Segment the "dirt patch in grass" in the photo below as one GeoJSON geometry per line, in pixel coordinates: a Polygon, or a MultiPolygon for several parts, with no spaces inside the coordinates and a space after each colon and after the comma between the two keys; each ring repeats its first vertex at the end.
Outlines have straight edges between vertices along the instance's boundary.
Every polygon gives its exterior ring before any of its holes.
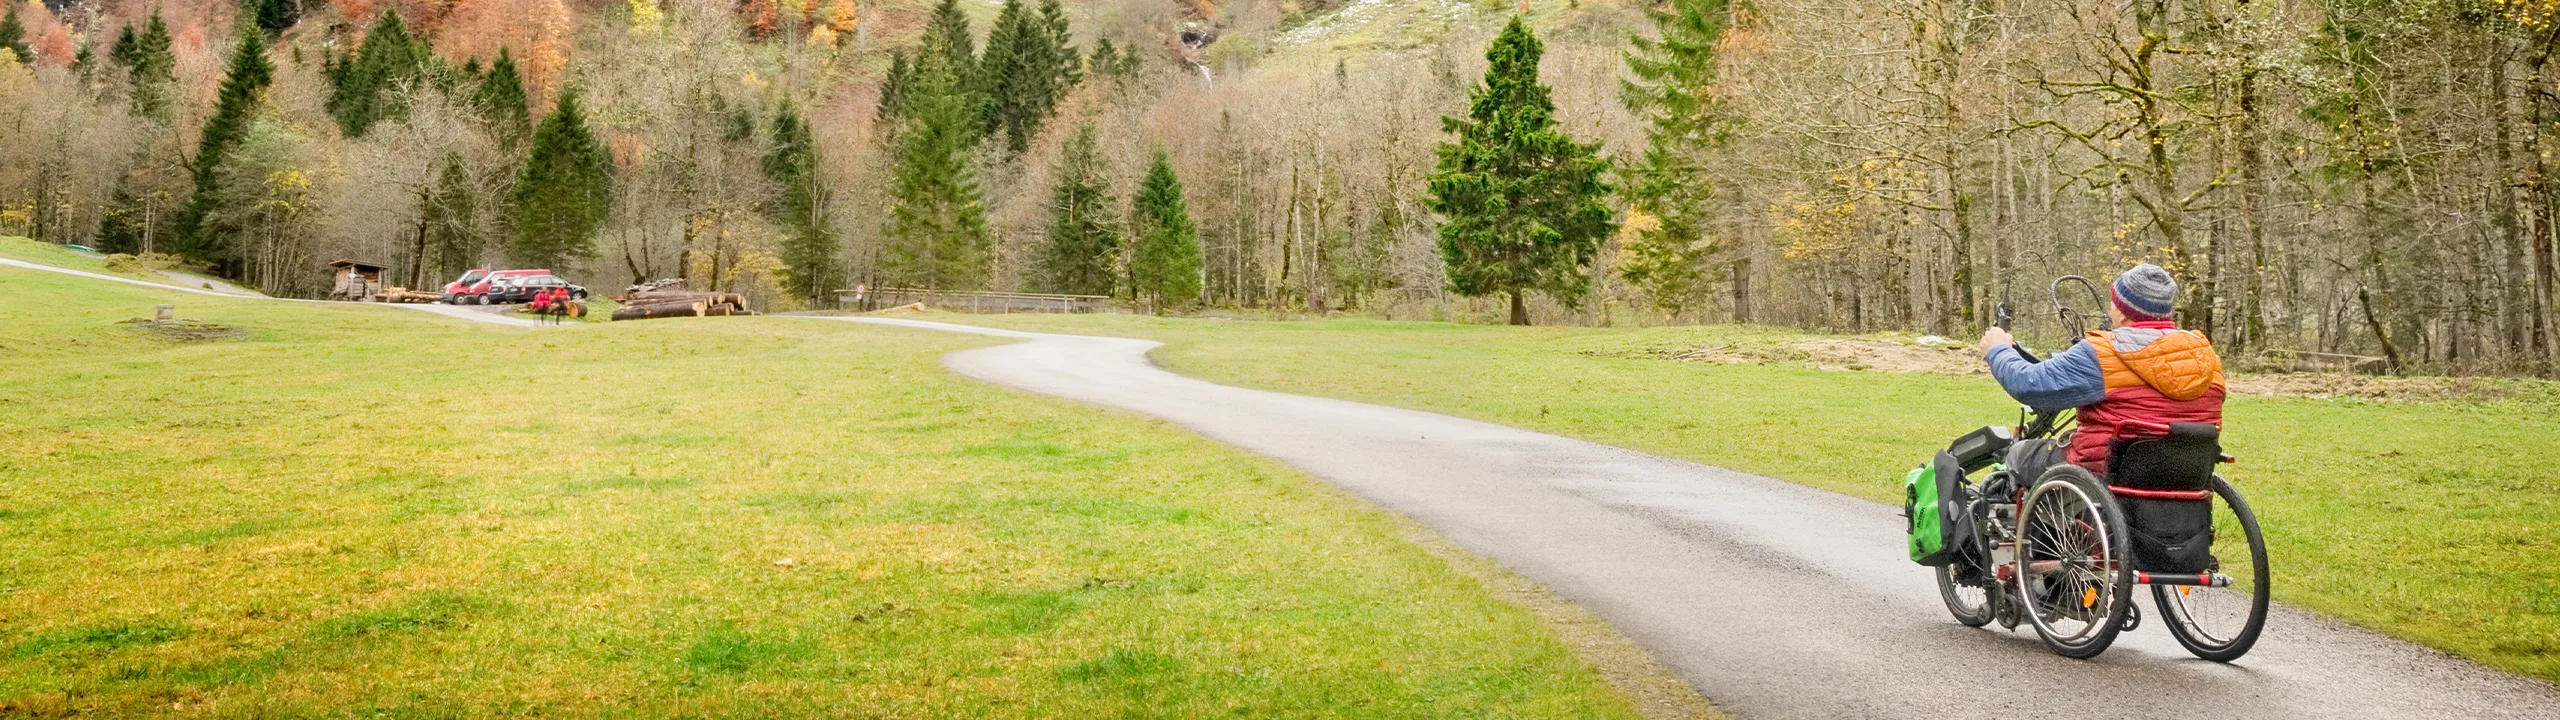
{"type": "Polygon", "coordinates": [[[1739,340],[1693,347],[1649,348],[1625,352],[1585,351],[1585,355],[1606,355],[1720,364],[1800,364],[1831,371],[1863,371],[1909,373],[1980,374],[1986,371],[1969,350],[1940,343],[1915,341],[1909,342],[1853,338],[1812,338],[1786,341],[1739,340]]]}
{"type": "Polygon", "coordinates": [[[2358,399],[2407,402],[2486,401],[2510,399],[2524,393],[2531,381],[2491,378],[2437,377],[2381,377],[2321,374],[2265,374],[2232,376],[2228,387],[2233,394],[2250,396],[2325,399],[2358,399]]]}
{"type": "Polygon", "coordinates": [[[135,318],[118,323],[154,336],[181,342],[200,342],[224,340],[246,337],[249,333],[244,329],[191,320],[158,321],[135,318]]]}
{"type": "MultiPolygon", "coordinates": [[[[1970,348],[1953,341],[1925,336],[1914,340],[1831,337],[1777,340],[1746,337],[1699,346],[1646,347],[1617,350],[1586,350],[1582,354],[1732,365],[1803,365],[1826,371],[1985,375],[1988,369],[1970,348]]],[[[2350,399],[2397,402],[2490,401],[2505,400],[2528,394],[2536,385],[2535,381],[2498,378],[2441,377],[2386,377],[2315,373],[2232,374],[2228,386],[2234,395],[2275,398],[2350,399]]]]}

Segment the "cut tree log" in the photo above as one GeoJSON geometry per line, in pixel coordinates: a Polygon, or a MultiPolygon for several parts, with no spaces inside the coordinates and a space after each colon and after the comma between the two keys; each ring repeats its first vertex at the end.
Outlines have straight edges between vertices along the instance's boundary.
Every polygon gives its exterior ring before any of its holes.
{"type": "Polygon", "coordinates": [[[616,310],[612,316],[612,320],[619,321],[676,317],[697,317],[705,315],[708,309],[708,304],[700,302],[674,302],[653,304],[626,306],[616,310]]]}

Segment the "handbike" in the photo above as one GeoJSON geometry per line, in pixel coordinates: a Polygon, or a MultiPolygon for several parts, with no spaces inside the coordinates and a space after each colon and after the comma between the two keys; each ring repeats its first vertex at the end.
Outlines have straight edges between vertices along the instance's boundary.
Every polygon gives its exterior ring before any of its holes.
{"type": "MultiPolygon", "coordinates": [[[[1947,563],[1934,569],[1940,594],[1951,615],[1967,626],[2030,624],[2053,653],[2084,660],[2104,652],[2121,632],[2139,627],[2142,617],[2132,597],[2134,585],[2149,585],[2164,625],[2182,646],[2201,659],[2228,663],[2246,654],[2257,641],[2268,611],[2270,582],[2266,547],[2257,519],[2236,487],[2213,469],[2233,459],[2221,454],[2216,427],[2193,424],[2126,429],[2143,433],[2114,442],[2107,478],[2063,460],[2076,417],[2072,411],[2040,412],[2029,408],[2015,427],[1986,427],[1959,438],[1941,458],[1941,472],[1958,471],[1953,505],[1961,509],[1964,540],[1947,563]],[[1988,468],[1979,484],[1967,476],[1988,468]]],[[[2084,278],[2068,275],[2050,287],[2056,308],[2078,343],[2076,315],[2059,300],[2064,283],[2075,281],[2095,297],[2097,289],[2084,278]]],[[[2004,301],[1995,320],[2006,330],[2010,316],[2004,301]]]]}

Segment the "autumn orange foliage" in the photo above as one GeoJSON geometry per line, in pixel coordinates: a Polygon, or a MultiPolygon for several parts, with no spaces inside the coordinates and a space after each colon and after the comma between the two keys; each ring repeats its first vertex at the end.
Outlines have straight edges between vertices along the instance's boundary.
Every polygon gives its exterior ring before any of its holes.
{"type": "Polygon", "coordinates": [[[769,38],[779,29],[778,0],[746,0],[739,12],[748,19],[748,29],[751,36],[757,39],[769,38]]]}
{"type": "Polygon", "coordinates": [[[527,91],[538,107],[547,107],[549,97],[556,93],[560,72],[567,65],[575,19],[562,0],[451,0],[440,18],[439,29],[431,38],[441,54],[458,61],[477,57],[485,63],[494,59],[502,47],[510,50],[527,82],[527,91]]]}

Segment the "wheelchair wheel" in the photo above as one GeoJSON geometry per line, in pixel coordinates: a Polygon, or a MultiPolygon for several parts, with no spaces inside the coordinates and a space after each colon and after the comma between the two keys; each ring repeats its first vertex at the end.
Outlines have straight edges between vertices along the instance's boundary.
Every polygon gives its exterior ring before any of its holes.
{"type": "Polygon", "coordinates": [[[1950,612],[1959,623],[1969,627],[1982,627],[1993,619],[1990,584],[1992,580],[1979,571],[1971,568],[1969,561],[1960,560],[1956,563],[1935,568],[1935,576],[1942,599],[1950,612]]]}
{"type": "Polygon", "coordinates": [[[2017,593],[2026,615],[2050,650],[2063,656],[2084,659],[2103,653],[2119,635],[2131,602],[2132,570],[2127,559],[2129,544],[2122,512],[2095,477],[2077,465],[2062,465],[2047,473],[2024,497],[2017,530],[2017,593]]]}
{"type": "Polygon", "coordinates": [[[2209,484],[2217,499],[2213,514],[2215,571],[2233,578],[2228,588],[2152,585],[2152,591],[2164,625],[2185,648],[2201,659],[2229,663],[2248,653],[2261,633],[2269,608],[2270,584],[2267,550],[2256,517],[2233,485],[2217,475],[2209,484]]]}

